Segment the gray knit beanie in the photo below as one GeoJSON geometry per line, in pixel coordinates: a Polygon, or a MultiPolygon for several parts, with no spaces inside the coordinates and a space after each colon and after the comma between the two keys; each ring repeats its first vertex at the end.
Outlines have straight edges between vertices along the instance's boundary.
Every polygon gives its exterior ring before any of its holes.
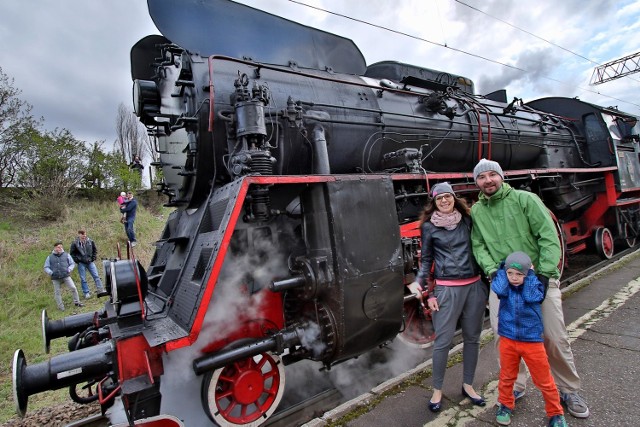
{"type": "Polygon", "coordinates": [[[431,196],[435,198],[438,194],[448,193],[455,194],[452,187],[451,186],[448,182],[442,182],[444,183],[439,183],[433,186],[431,192],[431,196]]]}
{"type": "Polygon", "coordinates": [[[479,174],[488,171],[494,171],[498,173],[503,179],[504,177],[503,170],[499,164],[495,161],[489,160],[482,158],[475,167],[473,171],[474,181],[476,181],[479,174]]]}
{"type": "Polygon", "coordinates": [[[506,258],[505,265],[505,270],[511,268],[517,270],[522,273],[526,275],[531,267],[532,263],[530,257],[526,253],[522,252],[513,252],[506,258]]]}

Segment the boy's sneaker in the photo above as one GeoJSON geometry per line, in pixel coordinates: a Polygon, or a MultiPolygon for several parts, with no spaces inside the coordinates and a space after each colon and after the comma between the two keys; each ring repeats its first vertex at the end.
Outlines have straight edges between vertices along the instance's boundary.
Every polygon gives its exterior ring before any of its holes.
{"type": "Polygon", "coordinates": [[[76,302],[75,305],[77,307],[84,307],[84,304],[80,302],[76,302]]]}
{"type": "Polygon", "coordinates": [[[549,421],[548,427],[568,427],[565,419],[564,415],[555,415],[550,418],[549,421]]]}
{"type": "Polygon", "coordinates": [[[520,399],[525,396],[526,393],[525,390],[520,391],[514,390],[513,393],[514,397],[516,401],[520,399]]]}
{"type": "Polygon", "coordinates": [[[131,247],[134,247],[138,244],[136,243],[138,242],[134,241],[132,242],[131,243],[131,247]]]}
{"type": "Polygon", "coordinates": [[[85,293],[87,294],[84,294],[85,299],[90,299],[91,296],[90,293],[85,293]]]}
{"type": "Polygon", "coordinates": [[[566,406],[569,413],[573,416],[577,418],[587,418],[590,414],[587,404],[584,398],[577,393],[565,393],[561,392],[560,394],[561,400],[566,406]]]}
{"type": "Polygon", "coordinates": [[[496,422],[500,425],[508,425],[511,423],[511,419],[512,411],[507,407],[501,404],[500,404],[497,410],[496,417],[496,422]]]}

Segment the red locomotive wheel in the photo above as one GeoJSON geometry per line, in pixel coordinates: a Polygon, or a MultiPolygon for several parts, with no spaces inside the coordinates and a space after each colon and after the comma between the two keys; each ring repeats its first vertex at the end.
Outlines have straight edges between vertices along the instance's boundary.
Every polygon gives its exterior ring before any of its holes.
{"type": "Polygon", "coordinates": [[[605,259],[609,259],[613,256],[614,252],[614,240],[612,234],[608,228],[604,227],[601,227],[596,230],[594,234],[595,246],[597,252],[601,257],[605,259]]]}
{"type": "Polygon", "coordinates": [[[257,426],[265,422],[273,413],[281,401],[284,389],[284,367],[279,357],[270,353],[264,353],[250,358],[244,359],[206,374],[203,379],[202,402],[207,415],[221,427],[234,426],[257,426]]]}
{"type": "Polygon", "coordinates": [[[425,313],[418,301],[414,299],[404,303],[404,330],[397,337],[409,346],[420,348],[426,348],[428,344],[435,339],[435,335],[430,315],[425,313]]]}
{"type": "Polygon", "coordinates": [[[625,239],[624,240],[627,246],[627,247],[631,248],[635,246],[636,245],[637,237],[636,237],[632,228],[630,224],[625,222],[624,227],[624,235],[625,239]]]}

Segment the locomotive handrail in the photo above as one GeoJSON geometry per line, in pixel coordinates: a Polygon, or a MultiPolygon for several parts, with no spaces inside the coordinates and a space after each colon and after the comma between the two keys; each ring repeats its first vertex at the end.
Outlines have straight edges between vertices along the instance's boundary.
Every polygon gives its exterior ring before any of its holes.
{"type": "Polygon", "coordinates": [[[117,385],[106,397],[104,397],[102,392],[103,388],[102,386],[103,382],[104,382],[110,378],[109,376],[105,376],[99,383],[97,388],[99,401],[101,405],[102,405],[110,401],[113,397],[116,394],[120,391],[121,387],[121,385],[117,385]]]}
{"type": "Polygon", "coordinates": [[[136,283],[136,288],[137,290],[141,313],[141,318],[144,322],[146,315],[144,308],[144,299],[141,287],[140,276],[139,278],[137,267],[137,261],[134,253],[132,248],[129,243],[127,249],[131,251],[130,254],[130,259],[136,283]]]}

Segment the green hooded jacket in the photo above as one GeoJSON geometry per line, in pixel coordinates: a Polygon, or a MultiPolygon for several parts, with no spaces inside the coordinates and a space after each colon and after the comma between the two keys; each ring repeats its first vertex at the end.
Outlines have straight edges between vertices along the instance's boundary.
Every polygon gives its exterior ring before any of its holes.
{"type": "Polygon", "coordinates": [[[473,226],[471,235],[473,252],[478,264],[488,277],[498,269],[501,262],[514,251],[523,251],[530,256],[536,273],[552,278],[559,278],[558,266],[561,254],[560,245],[555,225],[549,211],[538,196],[530,192],[514,189],[505,182],[491,198],[481,193],[478,202],[471,207],[473,226]]]}

